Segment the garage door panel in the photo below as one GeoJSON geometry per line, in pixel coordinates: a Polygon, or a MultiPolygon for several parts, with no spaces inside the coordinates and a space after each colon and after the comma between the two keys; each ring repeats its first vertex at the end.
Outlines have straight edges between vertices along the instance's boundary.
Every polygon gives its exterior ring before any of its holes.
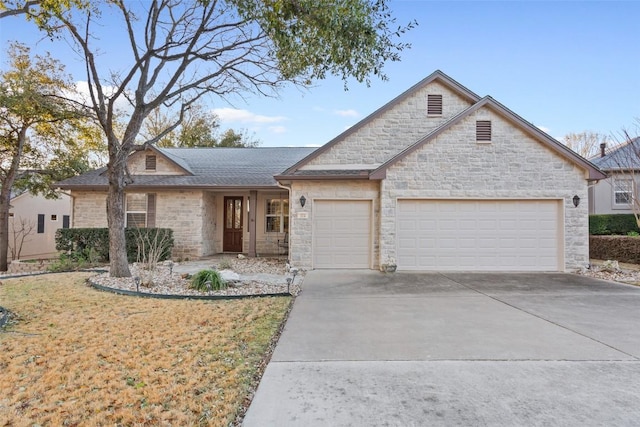
{"type": "MultiPolygon", "coordinates": [[[[313,219],[314,223],[313,232],[313,262],[314,268],[370,268],[371,226],[371,202],[359,200],[315,200],[314,205],[313,219]]],[[[415,229],[416,224],[414,224],[410,229],[415,229]]]]}
{"type": "Polygon", "coordinates": [[[459,201],[399,200],[398,205],[398,245],[397,250],[398,268],[402,270],[470,270],[499,271],[557,271],[559,267],[560,242],[558,220],[559,203],[553,200],[533,201],[529,200],[459,201]]]}

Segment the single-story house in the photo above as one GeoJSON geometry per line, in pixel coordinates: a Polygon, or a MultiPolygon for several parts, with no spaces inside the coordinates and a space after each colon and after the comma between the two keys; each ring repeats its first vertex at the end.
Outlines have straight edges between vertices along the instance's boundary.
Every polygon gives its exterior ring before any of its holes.
{"type": "MultiPolygon", "coordinates": [[[[159,148],[151,145],[140,151],[135,152],[128,158],[128,168],[133,181],[125,190],[126,227],[160,227],[173,229],[175,243],[172,254],[174,259],[192,259],[223,252],[246,253],[250,256],[285,253],[288,249],[286,244],[289,221],[289,204],[288,189],[279,187],[273,176],[312,152],[314,148],[294,147],[276,148],[159,148]]],[[[60,182],[57,186],[71,192],[72,227],[107,227],[106,205],[107,185],[106,169],[102,168],[60,182]]]]}
{"type": "Polygon", "coordinates": [[[589,187],[589,214],[630,214],[634,212],[634,204],[640,209],[638,194],[638,185],[640,185],[640,136],[607,151],[606,144],[602,143],[600,154],[590,160],[601,170],[608,174],[608,178],[600,181],[589,187]]]}
{"type": "MultiPolygon", "coordinates": [[[[223,252],[247,252],[250,256],[276,252],[281,241],[288,240],[290,264],[305,269],[332,268],[422,270],[567,271],[588,264],[587,184],[607,177],[598,168],[492,98],[479,96],[438,70],[317,150],[298,148],[214,149],[161,149],[154,147],[132,154],[128,163],[134,183],[127,187],[127,224],[174,228],[176,238],[175,257],[194,257],[223,252]]],[[[72,191],[74,227],[105,226],[106,176],[100,170],[61,182],[59,187],[72,191]]]]}
{"type": "Polygon", "coordinates": [[[58,228],[68,228],[70,224],[70,196],[61,192],[56,199],[48,199],[41,195],[35,195],[27,191],[15,194],[10,200],[9,219],[9,242],[8,260],[21,259],[44,259],[57,257],[59,253],[55,248],[55,234],[58,228]]]}

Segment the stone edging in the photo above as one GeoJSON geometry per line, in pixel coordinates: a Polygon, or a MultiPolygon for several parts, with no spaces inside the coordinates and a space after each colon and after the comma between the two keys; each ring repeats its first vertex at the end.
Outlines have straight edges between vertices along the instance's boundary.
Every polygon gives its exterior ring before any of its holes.
{"type": "Polygon", "coordinates": [[[141,292],[113,288],[97,284],[89,279],[87,279],[87,283],[94,288],[98,290],[124,295],[131,296],[161,299],[190,300],[226,300],[252,298],[271,297],[294,296],[290,293],[285,292],[279,293],[258,294],[246,295],[186,295],[164,294],[156,294],[141,292]]]}

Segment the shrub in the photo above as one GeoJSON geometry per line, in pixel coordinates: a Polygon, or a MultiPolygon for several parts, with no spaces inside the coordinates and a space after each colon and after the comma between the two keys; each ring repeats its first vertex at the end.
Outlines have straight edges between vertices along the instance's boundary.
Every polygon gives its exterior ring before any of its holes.
{"type": "Polygon", "coordinates": [[[616,260],[620,262],[625,262],[629,263],[640,264],[640,238],[627,236],[590,236],[589,243],[589,254],[590,258],[605,260],[616,260]]]}
{"type": "Polygon", "coordinates": [[[227,288],[227,285],[220,275],[218,271],[210,269],[202,270],[197,273],[192,277],[191,286],[192,288],[202,292],[205,292],[211,290],[222,290],[227,288]]]}
{"type": "MultiPolygon", "coordinates": [[[[63,251],[73,259],[83,259],[93,262],[109,262],[109,240],[107,228],[71,228],[69,229],[58,229],[55,238],[57,250],[63,251]]],[[[127,256],[129,262],[134,262],[147,257],[146,248],[151,246],[142,247],[137,243],[142,241],[151,242],[161,242],[160,247],[154,246],[158,256],[158,262],[170,258],[171,250],[174,244],[173,230],[164,228],[126,228],[125,232],[127,256]]]]}
{"type": "Polygon", "coordinates": [[[639,230],[634,214],[606,214],[604,215],[589,215],[589,234],[594,235],[625,235],[630,232],[638,232],[639,230]]]}
{"type": "Polygon", "coordinates": [[[227,259],[223,259],[218,263],[217,268],[220,270],[224,270],[228,269],[231,270],[233,269],[233,265],[231,261],[227,259]]]}

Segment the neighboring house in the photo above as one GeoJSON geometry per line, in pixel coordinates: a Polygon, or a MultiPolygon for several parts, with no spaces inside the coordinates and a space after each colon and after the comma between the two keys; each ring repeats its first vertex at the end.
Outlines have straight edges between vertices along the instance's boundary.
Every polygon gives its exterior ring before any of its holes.
{"type": "Polygon", "coordinates": [[[275,178],[291,188],[290,251],[292,264],[306,268],[382,268],[395,264],[399,270],[567,271],[589,264],[588,243],[587,187],[589,182],[606,178],[595,166],[490,97],[480,97],[441,72],[432,74],[275,178]]]}
{"type": "Polygon", "coordinates": [[[605,143],[601,145],[601,151],[599,156],[591,159],[591,162],[603,171],[607,173],[609,177],[589,187],[589,214],[628,214],[633,213],[633,203],[638,195],[637,189],[640,182],[640,136],[607,152],[605,143]]]}
{"type": "Polygon", "coordinates": [[[70,224],[70,197],[62,192],[57,199],[48,199],[40,195],[34,195],[28,191],[11,198],[9,216],[9,248],[8,259],[42,259],[58,257],[58,252],[55,248],[55,233],[60,228],[68,228],[70,224]]]}
{"type": "MultiPolygon", "coordinates": [[[[127,187],[127,225],[171,227],[175,233],[174,258],[195,257],[223,252],[245,252],[252,256],[277,252],[288,231],[289,257],[293,266],[304,268],[345,268],[422,270],[549,271],[572,270],[588,264],[587,183],[607,177],[599,169],[490,97],[480,97],[438,70],[316,151],[301,148],[211,149],[162,149],[151,147],[131,155],[128,166],[134,183],[127,187]]],[[[106,226],[106,178],[102,169],[59,183],[73,195],[73,227],[106,226]]]]}
{"type": "MultiPolygon", "coordinates": [[[[314,148],[292,147],[278,148],[162,148],[147,146],[145,150],[133,153],[128,159],[128,168],[133,181],[126,189],[126,227],[165,227],[173,229],[175,242],[172,254],[174,259],[191,259],[223,252],[244,253],[253,256],[282,253],[289,225],[289,200],[287,190],[278,186],[273,176],[312,152],[314,148]]],[[[72,197],[73,227],[107,227],[106,205],[107,183],[105,168],[59,182],[59,187],[70,191],[72,197]]]]}

